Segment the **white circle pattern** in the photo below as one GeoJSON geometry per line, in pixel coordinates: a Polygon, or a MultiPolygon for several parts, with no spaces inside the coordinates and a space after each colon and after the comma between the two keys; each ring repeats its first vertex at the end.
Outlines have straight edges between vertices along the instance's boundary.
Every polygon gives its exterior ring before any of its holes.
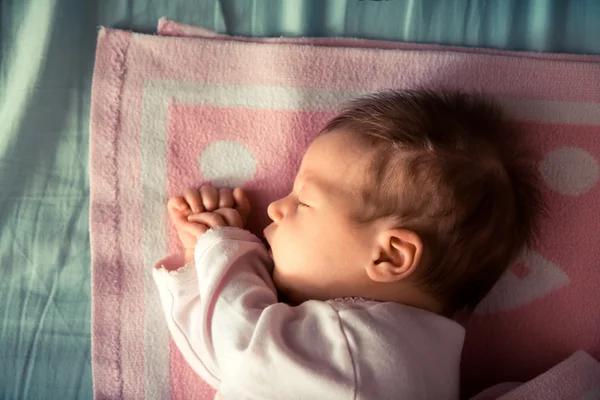
{"type": "Polygon", "coordinates": [[[561,147],[546,154],[539,167],[541,175],[548,187],[557,192],[566,195],[575,196],[583,194],[592,188],[598,181],[600,177],[600,168],[598,162],[589,152],[577,147],[561,147]]]}

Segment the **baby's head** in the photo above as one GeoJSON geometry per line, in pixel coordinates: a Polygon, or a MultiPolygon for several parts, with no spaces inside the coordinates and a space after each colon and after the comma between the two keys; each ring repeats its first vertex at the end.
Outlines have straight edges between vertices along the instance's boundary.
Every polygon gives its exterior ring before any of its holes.
{"type": "Polygon", "coordinates": [[[305,153],[291,193],[269,205],[268,213],[273,222],[265,231],[275,263],[273,278],[279,290],[294,304],[311,299],[324,300],[342,297],[361,297],[384,301],[393,301],[438,312],[471,309],[483,298],[525,245],[535,238],[539,219],[545,213],[536,169],[517,129],[507,122],[495,106],[477,97],[459,93],[420,91],[384,91],[357,100],[330,121],[305,153]]]}

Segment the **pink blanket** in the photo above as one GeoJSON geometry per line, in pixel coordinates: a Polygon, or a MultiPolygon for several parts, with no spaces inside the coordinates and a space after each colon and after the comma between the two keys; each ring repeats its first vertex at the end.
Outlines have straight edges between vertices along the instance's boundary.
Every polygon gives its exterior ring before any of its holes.
{"type": "Polygon", "coordinates": [[[562,362],[544,373],[525,383],[508,382],[490,387],[470,400],[491,400],[495,399],[504,400],[593,400],[600,399],[600,363],[588,354],[582,351],[578,351],[562,362]]]}
{"type": "Polygon", "coordinates": [[[467,49],[342,39],[272,39],[259,42],[217,35],[162,19],[159,28],[160,37],[101,28],[99,35],[92,95],[90,155],[93,323],[92,358],[96,398],[211,398],[214,392],[194,375],[171,344],[150,273],[154,261],[178,247],[165,212],[166,198],[189,186],[211,181],[218,185],[244,185],[256,209],[249,226],[258,233],[267,220],[266,204],[289,190],[302,151],[341,102],[372,90],[421,86],[458,88],[493,94],[525,128],[540,154],[538,159],[553,217],[545,223],[542,243],[526,251],[468,321],[463,374],[467,396],[498,382],[530,380],[580,349],[600,358],[600,300],[596,294],[600,283],[600,213],[600,58],[467,49]]]}

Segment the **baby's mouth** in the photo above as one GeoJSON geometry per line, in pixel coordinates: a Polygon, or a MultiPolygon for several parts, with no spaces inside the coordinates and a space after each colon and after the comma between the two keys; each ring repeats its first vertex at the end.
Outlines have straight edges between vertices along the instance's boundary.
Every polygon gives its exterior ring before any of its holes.
{"type": "Polygon", "coordinates": [[[272,259],[273,257],[273,253],[272,249],[271,244],[270,244],[266,234],[266,228],[263,233],[264,239],[265,244],[269,255],[272,259]]]}

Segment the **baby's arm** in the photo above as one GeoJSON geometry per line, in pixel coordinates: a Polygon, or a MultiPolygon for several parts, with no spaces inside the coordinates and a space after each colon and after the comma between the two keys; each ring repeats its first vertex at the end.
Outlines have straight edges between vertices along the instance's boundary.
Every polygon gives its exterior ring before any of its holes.
{"type": "MultiPolygon", "coordinates": [[[[215,387],[219,387],[223,396],[262,398],[328,398],[327,393],[348,393],[350,398],[354,389],[354,368],[337,312],[326,302],[307,302],[295,308],[277,301],[277,293],[271,278],[272,262],[263,244],[249,232],[231,228],[221,228],[209,231],[200,238],[195,250],[195,269],[193,263],[173,274],[161,268],[154,272],[171,334],[185,358],[198,374],[215,387]]],[[[165,259],[161,265],[181,260],[165,259]]]]}

